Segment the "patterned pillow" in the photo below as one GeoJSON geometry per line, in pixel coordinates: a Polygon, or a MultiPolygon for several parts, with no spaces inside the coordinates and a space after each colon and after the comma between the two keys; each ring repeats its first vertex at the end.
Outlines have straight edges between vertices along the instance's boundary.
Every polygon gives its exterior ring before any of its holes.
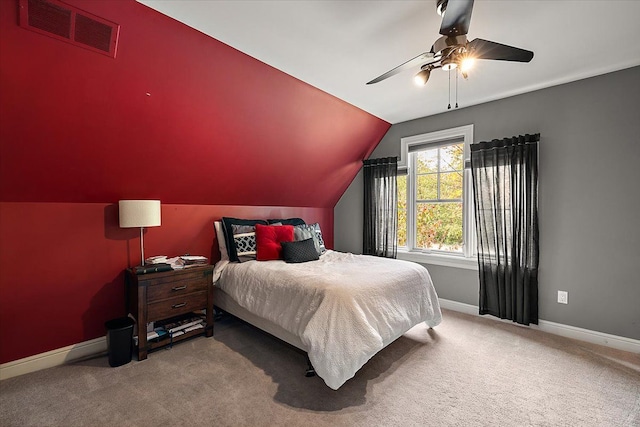
{"type": "Polygon", "coordinates": [[[233,235],[234,243],[239,262],[243,262],[256,259],[256,249],[255,226],[242,225],[232,224],[233,235]]]}
{"type": "Polygon", "coordinates": [[[228,254],[230,262],[237,262],[238,258],[235,247],[233,236],[233,232],[232,225],[248,225],[255,226],[255,224],[262,224],[266,225],[267,221],[261,220],[239,219],[237,218],[223,217],[222,220],[225,239],[228,254]]]}
{"type": "Polygon", "coordinates": [[[313,238],[311,238],[300,241],[286,242],[281,242],[283,259],[288,263],[299,263],[318,260],[319,256],[316,250],[313,238]]]}
{"type": "Polygon", "coordinates": [[[296,225],[298,226],[294,226],[294,241],[300,241],[315,237],[315,231],[311,229],[309,229],[309,226],[305,225],[296,225]]]}
{"type": "Polygon", "coordinates": [[[315,224],[303,225],[299,225],[294,227],[295,240],[302,240],[308,238],[309,236],[313,238],[313,241],[318,255],[321,255],[326,252],[326,249],[319,223],[313,223],[315,224]]]}
{"type": "Polygon", "coordinates": [[[313,229],[315,231],[318,243],[318,247],[317,248],[319,252],[317,253],[320,255],[326,252],[325,242],[324,241],[322,236],[322,232],[319,223],[315,223],[310,225],[313,229]]]}

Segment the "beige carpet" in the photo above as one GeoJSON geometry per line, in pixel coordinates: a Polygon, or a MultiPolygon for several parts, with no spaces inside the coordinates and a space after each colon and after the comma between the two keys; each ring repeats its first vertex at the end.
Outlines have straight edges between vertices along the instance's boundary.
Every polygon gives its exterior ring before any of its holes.
{"type": "Polygon", "coordinates": [[[145,360],[110,369],[105,356],[6,380],[0,383],[0,426],[192,426],[298,426],[325,425],[372,426],[640,426],[640,355],[618,351],[567,339],[493,320],[445,311],[443,323],[433,330],[418,326],[379,353],[338,391],[329,390],[320,378],[304,378],[306,363],[302,355],[287,345],[230,317],[217,322],[215,338],[198,338],[152,354],[145,360]]]}

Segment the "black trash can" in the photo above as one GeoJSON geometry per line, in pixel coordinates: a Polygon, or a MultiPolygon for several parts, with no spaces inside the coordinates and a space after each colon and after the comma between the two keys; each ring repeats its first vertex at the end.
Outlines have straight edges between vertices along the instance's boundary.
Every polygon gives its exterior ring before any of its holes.
{"type": "Polygon", "coordinates": [[[106,322],[105,326],[107,330],[107,340],[108,356],[109,366],[114,367],[120,366],[130,362],[132,358],[133,342],[133,332],[134,320],[129,317],[124,317],[113,319],[106,322]]]}

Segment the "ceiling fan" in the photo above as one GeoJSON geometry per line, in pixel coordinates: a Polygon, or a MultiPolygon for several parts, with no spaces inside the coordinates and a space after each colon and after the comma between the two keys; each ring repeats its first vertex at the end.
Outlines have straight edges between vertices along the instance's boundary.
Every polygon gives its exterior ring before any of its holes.
{"type": "Polygon", "coordinates": [[[469,29],[474,0],[437,0],[436,8],[438,13],[443,16],[440,31],[441,37],[435,41],[430,51],[423,53],[391,70],[368,82],[367,85],[377,83],[401,72],[422,64],[420,70],[415,76],[416,83],[422,85],[427,83],[432,69],[441,68],[446,71],[452,70],[459,67],[463,77],[467,77],[468,68],[475,59],[483,59],[522,62],[530,62],[533,57],[534,53],[530,51],[482,39],[475,39],[469,42],[466,36],[469,29]]]}

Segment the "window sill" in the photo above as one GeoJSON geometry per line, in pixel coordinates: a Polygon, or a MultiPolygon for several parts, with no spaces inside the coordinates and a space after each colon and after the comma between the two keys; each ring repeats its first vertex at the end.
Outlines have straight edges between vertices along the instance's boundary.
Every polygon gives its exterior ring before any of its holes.
{"type": "Polygon", "coordinates": [[[444,266],[478,271],[478,263],[477,258],[467,258],[458,256],[424,253],[420,252],[402,251],[397,251],[397,258],[403,260],[415,262],[423,264],[427,264],[444,266]]]}

